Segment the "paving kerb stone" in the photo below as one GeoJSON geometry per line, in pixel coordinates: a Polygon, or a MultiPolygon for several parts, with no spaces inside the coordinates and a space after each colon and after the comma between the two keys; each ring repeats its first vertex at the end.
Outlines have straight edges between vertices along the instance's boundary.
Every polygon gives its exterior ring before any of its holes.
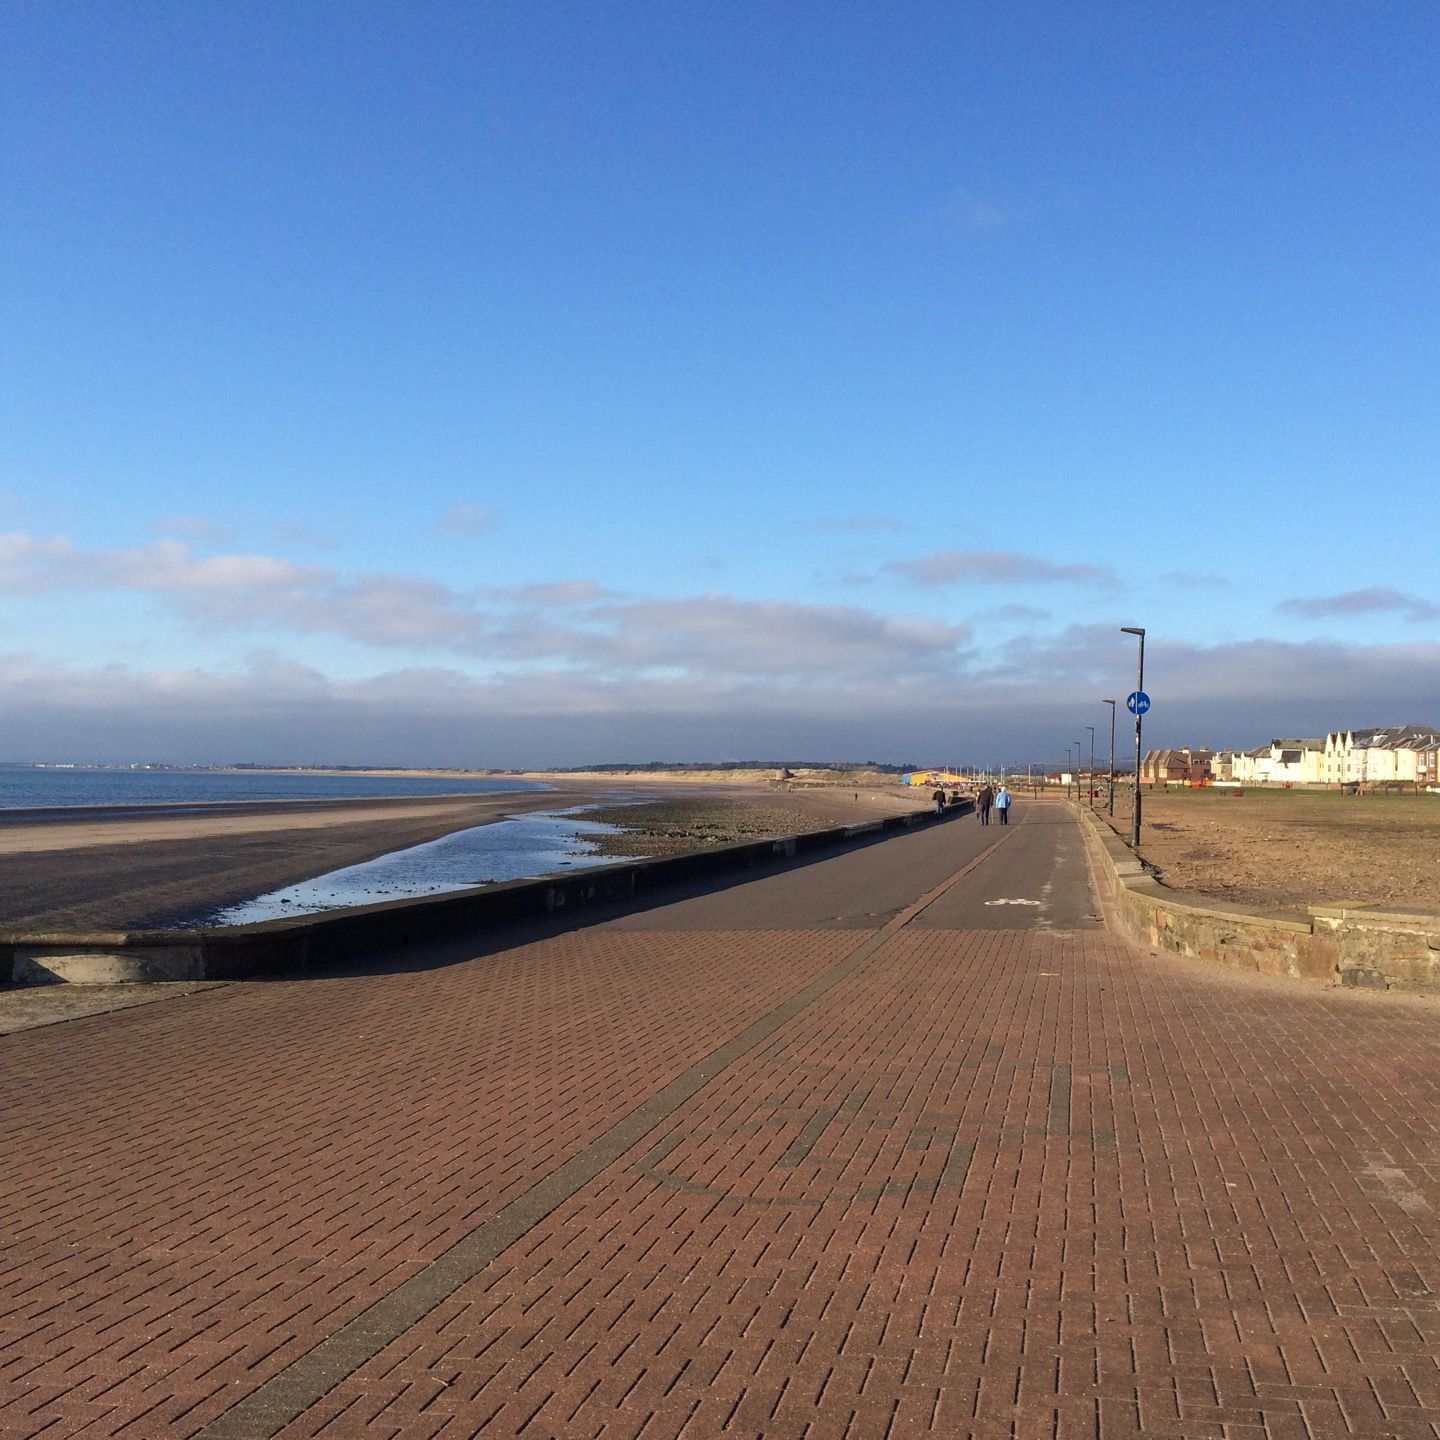
{"type": "Polygon", "coordinates": [[[1309,905],[1306,913],[1261,915],[1234,904],[1171,890],[1154,877],[1125,842],[1086,808],[1068,805],[1082,821],[1114,901],[1112,914],[1122,930],[1143,944],[1222,965],[1332,984],[1440,994],[1440,914],[1389,910],[1359,901],[1309,905]]]}
{"type": "Polygon", "coordinates": [[[971,813],[974,805],[966,800],[939,815],[926,810],[822,830],[603,866],[571,874],[505,882],[420,899],[394,901],[242,926],[170,930],[94,932],[0,930],[0,983],[28,984],[196,981],[258,978],[322,968],[421,941],[440,939],[515,920],[546,916],[608,902],[636,900],[683,881],[744,870],[773,859],[820,854],[914,826],[971,813]]]}

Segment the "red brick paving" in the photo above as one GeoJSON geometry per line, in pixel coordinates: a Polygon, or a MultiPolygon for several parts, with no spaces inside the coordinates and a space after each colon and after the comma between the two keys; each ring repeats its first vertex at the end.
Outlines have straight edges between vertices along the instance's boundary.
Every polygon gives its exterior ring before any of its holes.
{"type": "Polygon", "coordinates": [[[580,1436],[851,1435],[1415,1437],[1440,1435],[1440,1275],[1436,1127],[1431,1113],[1440,1012],[1424,1002],[1362,1003],[1146,956],[1104,938],[904,931],[865,967],[680,1110],[642,1145],[283,1432],[284,1440],[363,1433],[580,1436]],[[1373,1173],[1377,1153],[1412,1179],[1421,1199],[1403,1207],[1373,1173]],[[1378,1092],[1364,1082],[1375,1052],[1398,1081],[1378,1092]]]}
{"type": "Polygon", "coordinates": [[[688,936],[608,934],[591,930],[435,971],[238,987],[0,1039],[5,1109],[0,1205],[8,1233],[0,1261],[0,1435],[125,1434],[141,1437],[184,1434],[264,1378],[435,1257],[678,1074],[853,949],[855,936],[756,932],[716,938],[698,968],[688,936]]]}
{"type": "MultiPolygon", "coordinates": [[[[896,1437],[1385,1437],[1440,1437],[1440,1008],[1425,1000],[1330,993],[1143,953],[1100,934],[908,929],[667,1118],[627,1154],[280,1432],[299,1437],[633,1436],[896,1437]]],[[[7,1112],[0,1196],[10,1233],[0,1264],[0,1435],[189,1436],[588,1144],[642,1100],[842,959],[862,939],[853,932],[628,933],[595,928],[446,969],[232,989],[0,1040],[7,1112]]]]}

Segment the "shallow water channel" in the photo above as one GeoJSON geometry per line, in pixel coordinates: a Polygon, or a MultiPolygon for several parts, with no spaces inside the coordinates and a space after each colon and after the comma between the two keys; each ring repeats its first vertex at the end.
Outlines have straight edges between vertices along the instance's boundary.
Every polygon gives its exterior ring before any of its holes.
{"type": "Polygon", "coordinates": [[[619,826],[584,820],[582,809],[532,812],[466,830],[276,890],[216,912],[206,923],[223,926],[254,923],[385,901],[421,898],[492,883],[620,862],[633,857],[597,854],[591,836],[621,834],[619,826]]]}

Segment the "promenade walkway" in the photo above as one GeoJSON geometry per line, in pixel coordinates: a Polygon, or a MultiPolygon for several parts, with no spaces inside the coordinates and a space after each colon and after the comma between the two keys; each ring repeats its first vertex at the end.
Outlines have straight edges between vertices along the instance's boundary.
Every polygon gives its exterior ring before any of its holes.
{"type": "Polygon", "coordinates": [[[0,1038],[0,1435],[423,1440],[469,1437],[1060,1437],[1283,1440],[1440,1436],[1440,1006],[1422,999],[1326,991],[1136,950],[1100,924],[1079,829],[1058,806],[1021,804],[1010,828],[956,821],[643,909],[417,951],[348,974],[225,987],[0,1038]]]}

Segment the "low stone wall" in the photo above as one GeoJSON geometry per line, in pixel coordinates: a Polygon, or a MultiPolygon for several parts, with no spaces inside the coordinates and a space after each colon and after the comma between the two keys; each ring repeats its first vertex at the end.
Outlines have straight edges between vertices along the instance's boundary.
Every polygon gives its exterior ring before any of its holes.
{"type": "Polygon", "coordinates": [[[1089,834],[1120,928],[1142,943],[1222,965],[1330,984],[1440,993],[1440,913],[1395,911],[1359,902],[1309,906],[1304,914],[1256,914],[1229,903],[1168,889],[1151,875],[1124,841],[1086,809],[1072,805],[1089,834]]]}
{"type": "Polygon", "coordinates": [[[637,900],[673,884],[743,870],[784,857],[831,851],[913,826],[970,813],[974,806],[964,801],[937,817],[933,811],[917,811],[826,830],[638,861],[628,861],[550,877],[499,883],[416,900],[395,901],[249,925],[203,929],[77,933],[0,930],[0,983],[34,984],[220,980],[283,974],[341,964],[412,944],[454,937],[513,921],[544,916],[606,902],[637,900]]]}

